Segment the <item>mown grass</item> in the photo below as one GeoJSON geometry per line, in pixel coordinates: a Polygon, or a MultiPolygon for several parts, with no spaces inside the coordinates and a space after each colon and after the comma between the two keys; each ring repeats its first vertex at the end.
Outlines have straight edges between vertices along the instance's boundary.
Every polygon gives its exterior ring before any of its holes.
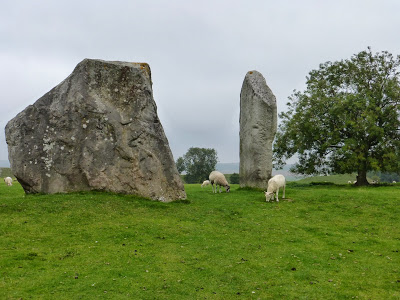
{"type": "Polygon", "coordinates": [[[231,193],[211,194],[211,187],[202,188],[198,185],[185,185],[189,200],[169,204],[150,201],[133,196],[102,193],[79,193],[64,195],[25,195],[18,184],[8,187],[0,184],[0,299],[229,299],[347,299],[355,297],[362,299],[400,299],[400,185],[359,188],[345,185],[315,186],[294,183],[287,187],[286,194],[289,199],[267,204],[262,191],[232,187],[231,193]]]}

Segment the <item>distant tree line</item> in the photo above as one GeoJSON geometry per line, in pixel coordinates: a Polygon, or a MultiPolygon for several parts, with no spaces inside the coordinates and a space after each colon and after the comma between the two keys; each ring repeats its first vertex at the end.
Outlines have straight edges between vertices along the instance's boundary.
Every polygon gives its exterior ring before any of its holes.
{"type": "Polygon", "coordinates": [[[13,176],[10,168],[0,168],[0,177],[2,178],[6,177],[10,177],[14,178],[14,176],[13,176]]]}
{"type": "Polygon", "coordinates": [[[375,172],[371,172],[367,174],[370,176],[368,177],[374,178],[378,178],[379,180],[379,182],[383,182],[392,183],[393,181],[400,182],[400,175],[396,173],[389,173],[375,172]]]}
{"type": "Polygon", "coordinates": [[[232,174],[231,174],[229,178],[229,182],[232,184],[239,184],[240,182],[240,177],[238,173],[234,173],[232,174]]]}

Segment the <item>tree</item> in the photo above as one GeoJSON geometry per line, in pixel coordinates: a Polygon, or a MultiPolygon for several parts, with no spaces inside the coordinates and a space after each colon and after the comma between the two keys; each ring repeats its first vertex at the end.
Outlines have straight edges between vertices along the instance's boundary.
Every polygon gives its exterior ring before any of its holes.
{"type": "Polygon", "coordinates": [[[238,173],[233,173],[230,177],[230,183],[233,184],[239,184],[240,182],[240,177],[238,173]]]}
{"type": "Polygon", "coordinates": [[[215,168],[218,159],[216,150],[212,149],[202,148],[197,148],[191,147],[183,157],[179,157],[176,164],[180,166],[181,170],[186,171],[185,181],[188,183],[199,183],[207,179],[208,179],[209,175],[215,168]]]}
{"type": "Polygon", "coordinates": [[[379,53],[373,54],[368,46],[368,50],[352,56],[350,59],[337,62],[327,62],[320,65],[318,70],[311,71],[307,79],[305,92],[295,91],[289,99],[287,112],[280,113],[281,120],[274,144],[274,159],[276,167],[282,167],[286,160],[297,153],[299,160],[291,170],[296,173],[307,174],[336,173],[340,174],[357,172],[357,185],[367,185],[367,172],[373,170],[384,172],[400,172],[400,119],[399,115],[400,93],[399,74],[400,56],[395,57],[386,51],[379,53]]]}
{"type": "Polygon", "coordinates": [[[178,171],[180,174],[185,171],[184,160],[182,157],[179,157],[176,162],[176,166],[178,171]]]}

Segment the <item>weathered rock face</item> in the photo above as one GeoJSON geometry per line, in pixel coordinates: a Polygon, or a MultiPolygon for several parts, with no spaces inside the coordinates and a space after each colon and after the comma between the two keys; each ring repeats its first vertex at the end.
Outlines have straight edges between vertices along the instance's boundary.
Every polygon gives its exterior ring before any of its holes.
{"type": "Polygon", "coordinates": [[[72,74],[57,86],[19,114],[6,125],[6,137],[12,171],[27,193],[50,193],[97,190],[134,194],[161,201],[169,201],[186,198],[183,184],[175,165],[163,128],[157,115],[157,108],[153,99],[150,67],[144,63],[113,62],[86,59],[77,65],[72,74]]]}
{"type": "Polygon", "coordinates": [[[277,129],[277,110],[276,99],[269,87],[268,87],[264,78],[258,71],[249,71],[246,75],[242,86],[240,98],[240,187],[253,187],[265,189],[268,187],[268,181],[271,177],[272,171],[272,145],[277,129]]]}

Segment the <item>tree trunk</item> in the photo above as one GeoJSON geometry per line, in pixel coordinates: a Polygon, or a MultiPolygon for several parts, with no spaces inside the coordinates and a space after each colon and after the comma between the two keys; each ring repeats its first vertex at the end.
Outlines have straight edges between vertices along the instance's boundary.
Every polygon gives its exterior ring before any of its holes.
{"type": "Polygon", "coordinates": [[[369,185],[369,182],[367,180],[367,174],[366,170],[358,170],[358,174],[356,178],[357,180],[356,185],[359,186],[364,186],[369,185]]]}

